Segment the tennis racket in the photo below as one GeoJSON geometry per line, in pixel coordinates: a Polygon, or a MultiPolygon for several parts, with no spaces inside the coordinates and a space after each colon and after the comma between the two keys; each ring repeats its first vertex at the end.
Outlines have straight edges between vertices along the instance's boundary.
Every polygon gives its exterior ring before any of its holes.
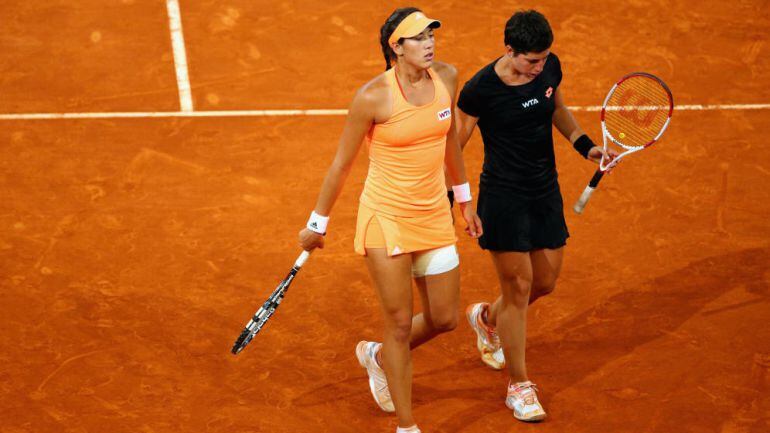
{"type": "Polygon", "coordinates": [[[604,101],[601,112],[601,120],[604,150],[608,150],[608,144],[613,143],[625,150],[613,160],[606,164],[603,156],[598,168],[573,208],[576,213],[581,214],[588,201],[605,173],[626,156],[646,148],[658,141],[669,125],[674,107],[672,94],[668,87],[660,78],[648,73],[636,72],[625,76],[611,88],[604,101]]]}
{"type": "Polygon", "coordinates": [[[297,259],[285,279],[279,283],[277,287],[270,296],[253,316],[239,336],[232,347],[231,351],[235,356],[242,351],[263,327],[274,313],[280,304],[293,280],[310,255],[309,251],[303,251],[297,259]]]}

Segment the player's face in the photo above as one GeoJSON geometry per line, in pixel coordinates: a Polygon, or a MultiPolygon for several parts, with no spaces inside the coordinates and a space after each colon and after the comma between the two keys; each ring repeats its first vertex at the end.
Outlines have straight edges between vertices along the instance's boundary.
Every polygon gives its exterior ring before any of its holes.
{"type": "Polygon", "coordinates": [[[426,28],[423,32],[418,35],[411,38],[404,38],[403,42],[400,46],[403,54],[404,61],[417,67],[422,69],[426,69],[432,65],[434,56],[435,40],[432,28],[426,28]]]}
{"type": "Polygon", "coordinates": [[[541,52],[531,52],[514,55],[512,50],[510,54],[512,57],[514,69],[520,74],[525,75],[532,80],[542,72],[551,50],[546,50],[541,52]]]}

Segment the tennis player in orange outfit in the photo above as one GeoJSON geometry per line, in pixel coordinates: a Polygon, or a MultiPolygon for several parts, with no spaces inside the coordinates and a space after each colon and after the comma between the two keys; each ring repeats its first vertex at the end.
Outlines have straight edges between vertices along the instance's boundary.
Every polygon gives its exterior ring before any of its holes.
{"type": "Polygon", "coordinates": [[[300,245],[306,250],[322,247],[331,209],[339,194],[362,142],[366,141],[369,151],[369,171],[360,200],[355,240],[355,251],[364,256],[382,306],[385,328],[382,343],[363,341],[357,345],[356,354],[361,366],[366,368],[373,397],[382,410],[396,413],[398,420],[397,432],[419,432],[412,414],[411,393],[412,371],[411,350],[440,334],[456,328],[459,302],[459,261],[450,208],[446,195],[444,163],[469,233],[473,238],[482,235],[481,223],[475,212],[456,135],[452,110],[457,83],[457,74],[454,66],[434,61],[434,30],[441,22],[426,17],[418,8],[396,9],[380,29],[381,43],[387,69],[358,90],[352,102],[336,155],[323,183],[317,202],[306,227],[299,234],[300,245]],[[416,283],[423,305],[423,313],[413,315],[412,278],[416,283]]]}

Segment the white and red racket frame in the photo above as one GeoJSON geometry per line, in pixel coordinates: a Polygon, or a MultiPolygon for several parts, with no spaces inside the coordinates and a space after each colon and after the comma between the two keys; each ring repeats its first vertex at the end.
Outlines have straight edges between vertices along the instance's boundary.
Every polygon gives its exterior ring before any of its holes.
{"type": "MultiPolygon", "coordinates": [[[[608,93],[603,103],[601,111],[601,124],[603,140],[603,147],[606,153],[609,143],[613,143],[626,150],[611,161],[606,164],[604,155],[600,161],[599,167],[596,171],[581,195],[573,207],[573,210],[580,215],[604,174],[615,166],[626,156],[646,148],[658,141],[669,125],[673,114],[674,105],[672,93],[666,84],[659,78],[651,74],[643,72],[635,72],[625,76],[615,83],[608,93]],[[668,117],[658,133],[653,139],[642,145],[632,146],[623,142],[617,137],[613,136],[611,132],[607,129],[605,120],[608,109],[607,104],[618,87],[625,81],[635,77],[641,77],[652,80],[659,84],[666,92],[668,96],[668,117]]],[[[622,109],[625,107],[620,106],[618,107],[609,107],[609,111],[622,109]]],[[[649,106],[650,110],[657,110],[661,106],[649,106]]]]}

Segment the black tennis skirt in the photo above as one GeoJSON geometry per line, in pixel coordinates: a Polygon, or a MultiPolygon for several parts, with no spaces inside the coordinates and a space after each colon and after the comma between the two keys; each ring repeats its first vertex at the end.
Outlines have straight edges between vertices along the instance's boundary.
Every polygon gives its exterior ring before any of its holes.
{"type": "Polygon", "coordinates": [[[494,251],[508,251],[527,252],[540,249],[555,249],[564,246],[569,235],[564,215],[562,196],[558,187],[552,192],[538,198],[526,198],[497,190],[493,190],[481,186],[479,194],[477,212],[482,222],[484,234],[478,239],[481,248],[494,251]]]}

